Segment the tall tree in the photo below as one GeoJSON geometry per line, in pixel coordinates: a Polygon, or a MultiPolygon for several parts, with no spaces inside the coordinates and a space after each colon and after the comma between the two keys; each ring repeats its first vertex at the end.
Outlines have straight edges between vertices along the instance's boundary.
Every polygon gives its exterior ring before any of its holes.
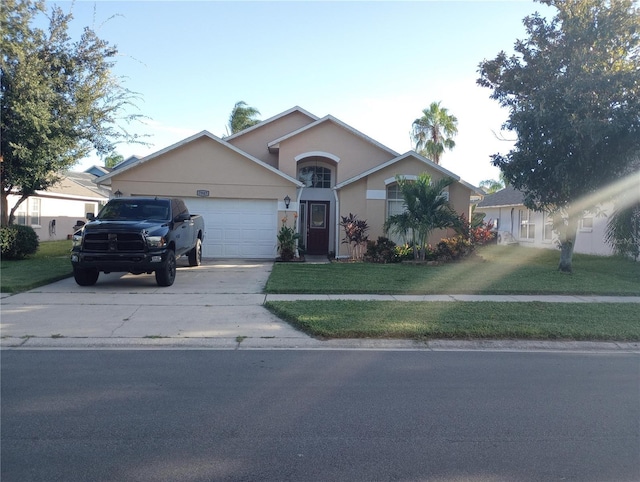
{"type": "Polygon", "coordinates": [[[124,160],[124,157],[120,154],[119,154],[115,152],[105,157],[104,162],[104,166],[107,168],[112,168],[124,160]]]}
{"type": "Polygon", "coordinates": [[[389,217],[385,223],[384,229],[395,233],[407,239],[411,235],[415,261],[419,259],[424,261],[426,252],[424,248],[428,241],[429,235],[436,229],[441,229],[460,226],[461,218],[443,194],[443,190],[455,181],[451,178],[444,178],[434,183],[428,173],[423,173],[415,180],[409,180],[403,177],[397,176],[396,180],[404,201],[404,212],[389,217]]]}
{"type": "Polygon", "coordinates": [[[228,127],[228,131],[231,135],[253,126],[259,123],[261,120],[254,118],[260,114],[260,111],[253,107],[248,106],[244,101],[239,101],[234,106],[229,118],[228,127]]]}
{"type": "Polygon", "coordinates": [[[423,116],[415,120],[412,125],[412,130],[411,137],[415,144],[415,150],[422,155],[432,160],[438,165],[442,155],[446,149],[451,149],[456,146],[453,137],[458,133],[457,124],[457,118],[453,115],[449,114],[448,109],[441,107],[439,102],[432,102],[428,109],[423,110],[423,116]]]}
{"type": "Polygon", "coordinates": [[[492,194],[501,190],[505,187],[504,183],[502,181],[498,181],[491,179],[487,179],[489,180],[484,180],[479,183],[479,187],[483,189],[487,194],[492,194]]]}
{"type": "Polygon", "coordinates": [[[38,190],[45,190],[59,180],[59,173],[69,168],[94,149],[100,155],[107,155],[119,141],[136,141],[137,137],[120,128],[121,122],[129,122],[139,116],[125,114],[124,110],[133,104],[135,94],[122,87],[112,72],[117,49],[98,37],[91,28],[85,28],[79,40],[73,42],[67,32],[72,16],[55,6],[50,10],[48,31],[31,26],[37,16],[46,14],[45,2],[41,0],[5,0],[0,11],[1,90],[0,105],[0,122],[1,224],[5,226],[12,223],[16,208],[38,190]],[[19,201],[11,208],[8,204],[9,193],[19,195],[19,201]]]}
{"type": "Polygon", "coordinates": [[[584,212],[584,199],[595,194],[626,172],[640,150],[640,12],[632,0],[540,0],[544,4],[557,8],[557,14],[549,21],[536,13],[524,19],[528,39],[515,42],[516,55],[509,56],[501,51],[494,60],[480,62],[478,84],[493,90],[491,97],[509,109],[509,117],[504,127],[517,133],[516,146],[506,155],[492,155],[492,163],[501,169],[509,183],[524,193],[525,204],[532,209],[554,212],[554,228],[559,232],[561,247],[559,269],[569,273],[572,269],[572,257],[578,223],[584,212]]]}

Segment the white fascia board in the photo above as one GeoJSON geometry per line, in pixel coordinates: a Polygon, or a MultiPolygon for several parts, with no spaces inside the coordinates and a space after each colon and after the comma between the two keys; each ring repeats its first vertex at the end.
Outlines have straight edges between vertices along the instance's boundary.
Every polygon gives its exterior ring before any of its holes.
{"type": "Polygon", "coordinates": [[[489,205],[481,206],[479,202],[477,205],[477,209],[481,209],[488,208],[486,209],[501,208],[510,208],[521,207],[525,207],[525,205],[523,204],[509,204],[493,205],[489,205]]]}
{"type": "Polygon", "coordinates": [[[75,195],[59,193],[44,191],[36,191],[34,197],[42,198],[46,198],[66,200],[80,200],[90,202],[94,202],[105,201],[109,200],[109,196],[99,196],[93,197],[86,195],[75,195]]]}
{"type": "Polygon", "coordinates": [[[283,112],[265,120],[260,122],[257,124],[234,134],[226,138],[230,140],[234,139],[263,126],[266,124],[273,122],[294,112],[299,112],[309,117],[315,121],[317,121],[319,118],[313,114],[298,106],[295,106],[283,112]]]}

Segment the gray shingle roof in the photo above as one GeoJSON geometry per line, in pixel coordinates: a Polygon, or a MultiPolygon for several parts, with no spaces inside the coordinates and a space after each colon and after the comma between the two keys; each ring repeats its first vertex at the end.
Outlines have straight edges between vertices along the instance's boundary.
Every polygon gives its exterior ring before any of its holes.
{"type": "Polygon", "coordinates": [[[479,208],[483,207],[514,206],[523,205],[523,200],[524,196],[522,192],[515,190],[512,186],[508,186],[503,189],[493,194],[486,195],[482,201],[478,205],[479,208]]]}

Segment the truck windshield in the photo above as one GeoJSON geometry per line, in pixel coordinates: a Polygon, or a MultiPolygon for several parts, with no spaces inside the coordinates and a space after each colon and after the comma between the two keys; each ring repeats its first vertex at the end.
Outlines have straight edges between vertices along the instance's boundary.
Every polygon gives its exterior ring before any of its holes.
{"type": "Polygon", "coordinates": [[[96,219],[103,220],[125,220],[142,221],[147,220],[170,221],[170,205],[168,200],[142,200],[120,199],[113,199],[107,203],[99,213],[96,219]]]}

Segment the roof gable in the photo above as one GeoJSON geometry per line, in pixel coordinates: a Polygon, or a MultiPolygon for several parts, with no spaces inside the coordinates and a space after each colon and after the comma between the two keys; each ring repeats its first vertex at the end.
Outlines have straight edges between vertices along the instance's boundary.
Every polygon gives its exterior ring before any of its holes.
{"type": "Polygon", "coordinates": [[[297,130],[283,136],[268,143],[268,149],[278,149],[281,142],[291,138],[325,123],[330,122],[344,129],[350,133],[383,150],[394,156],[394,157],[400,154],[366,135],[336,118],[330,115],[328,115],[320,119],[319,119],[312,123],[297,130]]]}
{"type": "Polygon", "coordinates": [[[392,159],[351,178],[346,180],[341,183],[336,185],[334,189],[339,189],[366,177],[376,172],[386,168],[403,160],[411,157],[420,161],[443,174],[452,178],[456,181],[461,182],[460,177],[437,164],[420,155],[414,151],[409,151],[404,154],[399,155],[392,159]]]}
{"type": "Polygon", "coordinates": [[[185,139],[131,163],[128,165],[96,179],[96,183],[101,184],[115,176],[148,162],[160,156],[199,139],[206,138],[210,139],[224,146],[234,152],[287,180],[301,187],[303,184],[299,181],[289,176],[281,171],[250,155],[222,139],[219,138],[208,131],[204,130],[185,139]]]}
{"type": "Polygon", "coordinates": [[[298,112],[308,117],[313,121],[317,121],[318,117],[311,113],[305,110],[298,106],[295,106],[277,115],[262,121],[255,125],[247,128],[243,130],[225,138],[225,140],[232,140],[254,131],[260,129],[269,124],[275,122],[284,117],[294,112],[298,112]]]}

